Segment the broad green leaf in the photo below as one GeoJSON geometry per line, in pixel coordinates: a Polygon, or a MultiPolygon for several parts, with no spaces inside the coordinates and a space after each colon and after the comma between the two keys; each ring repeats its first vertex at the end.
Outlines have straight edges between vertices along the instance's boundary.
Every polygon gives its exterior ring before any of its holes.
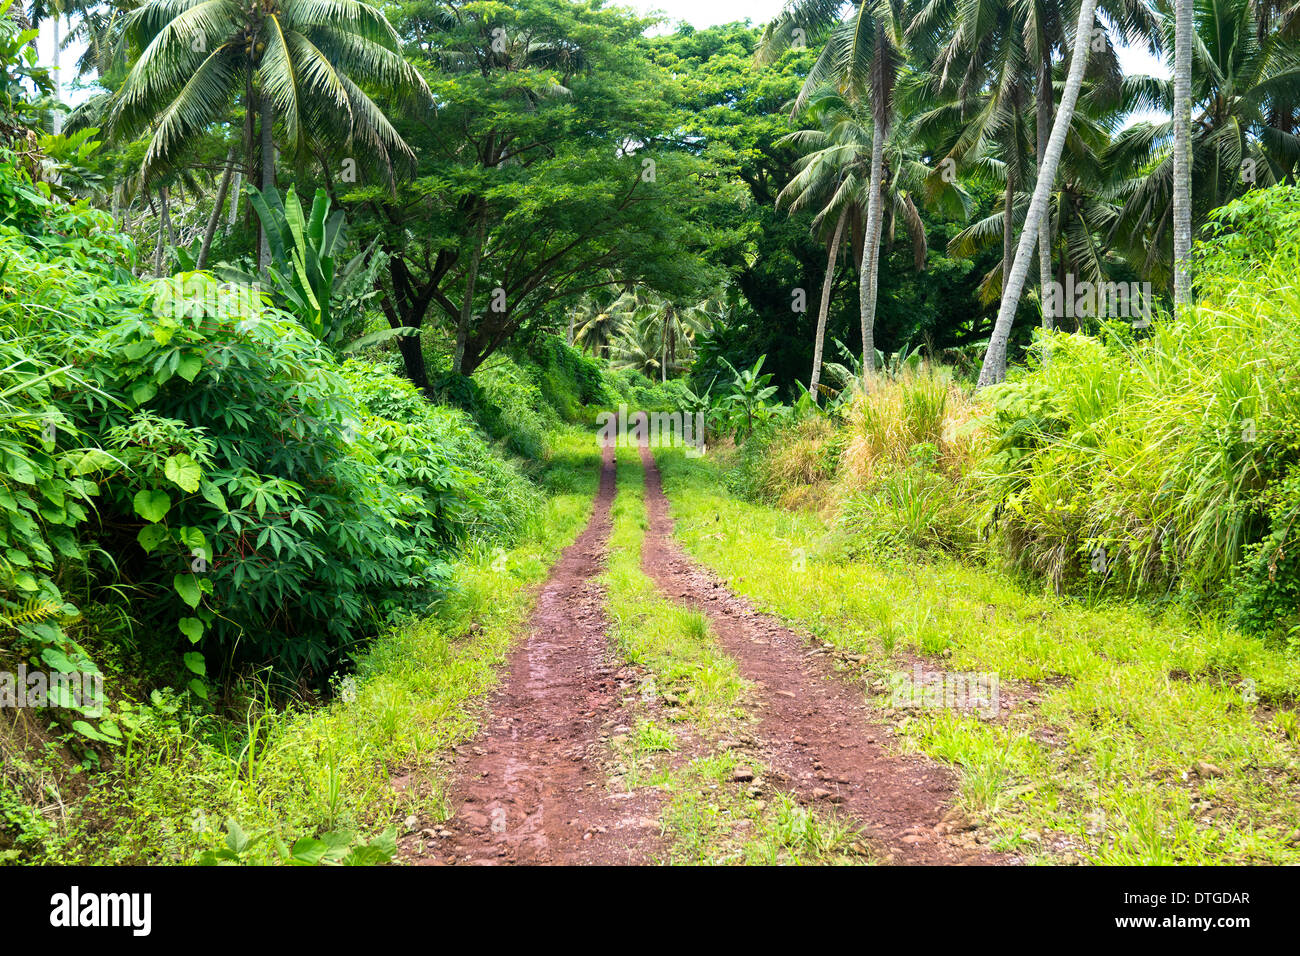
{"type": "Polygon", "coordinates": [[[177,369],[177,374],[187,382],[193,382],[198,373],[202,367],[202,358],[196,354],[191,353],[183,356],[180,360],[177,369]]]}
{"type": "Polygon", "coordinates": [[[200,491],[203,497],[210,503],[217,507],[223,512],[228,512],[228,507],[224,496],[218,487],[214,483],[205,480],[200,483],[200,491]]]}
{"type": "Polygon", "coordinates": [[[181,453],[169,457],[164,464],[164,473],[168,479],[187,492],[193,493],[199,490],[200,483],[202,476],[202,469],[189,455],[181,453]]]}
{"type": "Polygon", "coordinates": [[[75,476],[80,476],[116,466],[117,462],[109,453],[101,449],[90,449],[78,458],[71,468],[71,473],[75,476]]]}
{"type": "Polygon", "coordinates": [[[149,381],[141,381],[134,385],[131,390],[132,399],[139,405],[146,403],[156,395],[157,389],[155,385],[149,381]]]}
{"type": "Polygon", "coordinates": [[[199,604],[201,599],[201,590],[198,577],[193,574],[179,574],[174,576],[174,588],[185,603],[192,608],[196,608],[199,604]]]}
{"type": "Polygon", "coordinates": [[[72,729],[83,736],[98,742],[111,743],[113,741],[87,722],[78,720],[73,722],[72,729]]]}
{"type": "Polygon", "coordinates": [[[152,553],[160,544],[169,537],[169,532],[165,525],[155,523],[143,526],[137,534],[137,540],[146,553],[152,553]]]}
{"type": "Polygon", "coordinates": [[[154,522],[161,521],[171,508],[171,499],[165,492],[155,489],[146,489],[136,493],[134,500],[134,509],[136,513],[147,521],[154,522]]]}

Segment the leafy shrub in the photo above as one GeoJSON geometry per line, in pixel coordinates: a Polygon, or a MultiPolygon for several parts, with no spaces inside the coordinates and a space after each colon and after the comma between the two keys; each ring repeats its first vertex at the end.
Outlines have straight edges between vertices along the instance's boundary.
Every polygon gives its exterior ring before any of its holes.
{"type": "Polygon", "coordinates": [[[492,437],[503,442],[509,451],[524,458],[535,460],[544,459],[548,453],[547,432],[558,423],[559,417],[546,401],[541,388],[525,369],[503,355],[475,372],[475,380],[482,390],[483,403],[478,414],[479,420],[492,437]]]}
{"type": "Polygon", "coordinates": [[[1294,546],[1296,521],[1300,516],[1300,469],[1293,465],[1291,473],[1267,492],[1269,532],[1262,540],[1246,548],[1234,589],[1233,621],[1246,631],[1287,637],[1292,644],[1298,644],[1297,637],[1300,632],[1296,619],[1300,604],[1300,554],[1294,546]]]}
{"type": "Polygon", "coordinates": [[[102,331],[78,357],[97,390],[83,397],[83,416],[100,424],[105,445],[118,464],[104,467],[105,493],[100,515],[105,547],[148,601],[142,604],[158,627],[169,623],[195,643],[319,673],[336,664],[373,624],[400,609],[434,599],[446,581],[440,557],[473,500],[470,477],[405,424],[363,428],[362,410],[331,357],[296,322],[205,276],[193,274],[153,284],[143,309],[102,331]],[[169,612],[160,598],[172,590],[177,594],[169,612]]]}
{"type": "Polygon", "coordinates": [[[483,436],[468,413],[460,409],[431,405],[411,382],[382,367],[351,360],[340,369],[360,401],[385,428],[395,422],[417,427],[424,447],[415,449],[417,457],[442,455],[476,477],[473,508],[460,509],[452,515],[456,536],[472,540],[500,539],[510,542],[541,507],[541,495],[516,465],[501,457],[483,436]]]}
{"type": "Polygon", "coordinates": [[[583,406],[602,406],[608,402],[603,373],[598,364],[556,336],[544,336],[534,350],[541,370],[540,383],[544,397],[557,411],[564,420],[573,423],[589,424],[596,411],[583,406]]]}
{"type": "Polygon", "coordinates": [[[991,391],[993,450],[986,467],[989,512],[1009,553],[1018,563],[1047,576],[1059,589],[1080,584],[1155,595],[1170,592],[1230,604],[1240,570],[1247,569],[1246,591],[1239,606],[1243,621],[1260,625],[1267,609],[1295,614],[1291,564],[1272,560],[1291,538],[1287,491],[1273,491],[1300,459],[1300,301],[1293,279],[1300,267],[1300,236],[1295,229],[1300,198],[1291,186],[1257,190],[1214,214],[1223,227],[1197,250],[1199,303],[1176,318],[1160,317],[1141,339],[1124,323],[1105,324],[1097,336],[1052,334],[1049,363],[991,391]]]}

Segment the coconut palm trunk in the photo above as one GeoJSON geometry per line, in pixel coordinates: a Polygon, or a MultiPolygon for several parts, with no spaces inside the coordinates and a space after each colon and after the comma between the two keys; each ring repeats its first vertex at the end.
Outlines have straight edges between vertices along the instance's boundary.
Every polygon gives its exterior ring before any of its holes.
{"type": "Polygon", "coordinates": [[[1006,171],[1006,182],[1004,188],[1003,228],[1002,280],[1004,290],[1012,266],[1014,255],[1014,191],[1015,183],[1009,162],[1006,171]]]}
{"type": "MultiPolygon", "coordinates": [[[[260,112],[261,159],[261,189],[263,193],[275,187],[275,161],[273,135],[274,114],[272,101],[264,89],[261,93],[260,112]]],[[[259,270],[264,276],[270,263],[270,248],[265,226],[261,224],[259,216],[259,234],[260,238],[259,259],[259,270]]]]}
{"type": "MultiPolygon", "coordinates": [[[[165,266],[170,263],[170,256],[165,254],[167,241],[172,232],[169,209],[170,196],[168,187],[163,187],[158,190],[159,211],[158,216],[158,236],[154,259],[154,276],[159,277],[163,276],[165,266]]],[[[175,244],[173,235],[172,240],[173,247],[175,244]]]]}
{"type": "Polygon", "coordinates": [[[980,387],[999,382],[1005,378],[1009,337],[1036,244],[1043,212],[1048,204],[1085,72],[1097,0],[1082,0],[1080,7],[1070,65],[1059,109],[1056,114],[1019,243],[1009,279],[1005,282],[1000,308],[978,381],[980,387]]]}
{"type": "MultiPolygon", "coordinates": [[[[1037,168],[1041,170],[1045,157],[1053,109],[1053,93],[1051,81],[1051,50],[1044,36],[1040,36],[1040,60],[1038,70],[1038,92],[1036,126],[1036,156],[1037,168]]],[[[1043,330],[1054,329],[1055,317],[1052,312],[1052,301],[1049,291],[1052,281],[1051,246],[1051,209],[1049,202],[1042,207],[1038,228],[1039,278],[1043,330]]],[[[1044,344],[1044,360],[1047,353],[1044,344]]]]}
{"type": "MultiPolygon", "coordinates": [[[[51,75],[55,104],[61,103],[61,14],[56,8],[52,21],[52,29],[53,51],[51,75]]],[[[56,136],[62,132],[63,124],[63,113],[56,108],[51,114],[51,125],[52,131],[56,136]]]]}
{"type": "Polygon", "coordinates": [[[878,114],[873,119],[872,153],[866,229],[859,283],[862,344],[863,352],[863,374],[866,376],[875,369],[874,323],[878,289],[877,284],[879,259],[878,254],[883,222],[881,187],[883,176],[883,148],[888,129],[884,121],[878,114]]]}
{"type": "Polygon", "coordinates": [[[1174,136],[1173,155],[1173,222],[1174,296],[1176,305],[1185,306],[1191,302],[1192,294],[1188,264],[1191,248],[1191,178],[1190,143],[1191,107],[1191,71],[1193,55],[1193,0],[1175,0],[1174,100],[1173,109],[1174,136]]]}
{"type": "Polygon", "coordinates": [[[814,347],[814,354],[809,391],[814,404],[819,404],[819,396],[818,392],[823,356],[825,330],[828,318],[830,300],[839,248],[848,212],[846,208],[840,215],[835,228],[830,245],[819,310],[814,347]]]}
{"type": "Polygon", "coordinates": [[[223,228],[223,234],[227,236],[237,220],[240,199],[242,194],[243,170],[238,168],[234,173],[232,188],[233,194],[231,198],[228,217],[223,228]]]}
{"type": "Polygon", "coordinates": [[[232,146],[228,151],[224,170],[211,214],[207,223],[196,265],[197,270],[201,270],[205,268],[217,227],[231,184],[236,149],[232,146]]]}

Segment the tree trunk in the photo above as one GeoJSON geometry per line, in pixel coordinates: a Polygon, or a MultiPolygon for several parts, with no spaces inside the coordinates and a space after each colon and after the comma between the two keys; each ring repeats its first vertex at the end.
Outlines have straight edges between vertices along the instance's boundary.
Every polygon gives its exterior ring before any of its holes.
{"type": "MultiPolygon", "coordinates": [[[[273,138],[273,107],[269,98],[263,92],[260,105],[261,163],[261,189],[263,193],[275,187],[275,162],[273,138]]],[[[259,261],[259,270],[264,276],[270,263],[270,248],[265,226],[261,224],[259,216],[259,234],[260,238],[259,261]]]]}
{"type": "Polygon", "coordinates": [[[253,182],[255,168],[254,127],[255,102],[251,70],[245,75],[245,94],[244,98],[245,112],[242,145],[244,161],[236,174],[234,185],[235,198],[231,205],[230,217],[226,227],[227,234],[233,229],[237,219],[244,177],[246,171],[249,185],[253,182]]]}
{"type": "Polygon", "coordinates": [[[429,383],[422,349],[421,336],[418,332],[413,335],[403,335],[396,338],[399,350],[402,356],[407,375],[411,382],[423,392],[428,393],[429,383]]]}
{"type": "Polygon", "coordinates": [[[1007,163],[1006,182],[1004,189],[1003,229],[1002,288],[1005,291],[1014,256],[1014,181],[1011,171],[1011,164],[1007,163]]]}
{"type": "Polygon", "coordinates": [[[1173,225],[1174,295],[1176,306],[1185,306],[1191,303],[1192,294],[1188,261],[1191,251],[1191,168],[1190,145],[1191,103],[1191,78],[1193,54],[1193,0],[1175,0],[1174,102],[1173,107],[1174,138],[1173,157],[1173,225]]]}
{"type": "MultiPolygon", "coordinates": [[[[163,213],[167,228],[169,241],[173,252],[179,247],[175,225],[170,215],[169,203],[170,201],[170,193],[168,190],[167,199],[167,204],[163,208],[163,213]]],[[[167,259],[169,266],[172,257],[168,254],[167,259]]],[[[184,202],[184,193],[182,188],[182,194],[181,201],[184,202]]]]}
{"type": "MultiPolygon", "coordinates": [[[[51,75],[55,104],[61,103],[61,13],[55,9],[52,21],[53,54],[51,75]]],[[[55,109],[51,115],[51,127],[53,134],[57,135],[61,133],[64,125],[64,118],[61,110],[55,109]]]]}
{"type": "Polygon", "coordinates": [[[453,374],[462,374],[465,352],[473,306],[473,300],[480,264],[486,229],[487,209],[481,206],[475,240],[467,270],[466,287],[458,319],[452,366],[453,374]]]}
{"type": "Polygon", "coordinates": [[[837,256],[848,212],[847,208],[840,214],[830,245],[819,310],[814,347],[814,354],[809,390],[814,405],[819,403],[818,391],[823,357],[824,335],[827,322],[837,256]]]}
{"type": "MultiPolygon", "coordinates": [[[[1052,119],[1054,100],[1051,78],[1051,51],[1044,32],[1040,39],[1040,54],[1036,130],[1036,168],[1041,169],[1044,162],[1052,119]]],[[[1042,326],[1045,331],[1053,329],[1055,321],[1048,292],[1052,282],[1051,251],[1051,202],[1044,204],[1039,221],[1039,239],[1038,244],[1039,260],[1040,296],[1042,312],[1042,326]]],[[[1044,362],[1048,355],[1044,344],[1044,362]]]]}
{"type": "Polygon", "coordinates": [[[170,228],[169,203],[169,191],[165,186],[159,189],[158,238],[154,259],[154,277],[163,277],[164,262],[170,262],[170,257],[163,257],[170,228]]]}
{"type": "Polygon", "coordinates": [[[235,149],[232,145],[228,151],[226,159],[226,164],[215,200],[213,208],[206,227],[196,265],[196,269],[201,271],[205,268],[217,226],[231,183],[235,153],[235,149]]]}
{"type": "Polygon", "coordinates": [[[233,194],[231,198],[229,214],[223,230],[223,235],[228,235],[236,222],[241,195],[243,175],[242,169],[235,171],[232,188],[233,194]]]}
{"type": "Polygon", "coordinates": [[[669,359],[669,343],[670,331],[667,324],[671,321],[670,311],[666,310],[664,318],[665,326],[663,330],[661,353],[661,381],[666,383],[667,377],[667,370],[669,359]]]}
{"type": "Polygon", "coordinates": [[[1002,381],[1005,377],[1009,336],[1027,275],[1043,211],[1049,201],[1060,159],[1081,87],[1086,66],[1097,0],[1082,0],[1080,8],[1070,65],[1060,107],[1055,117],[1042,165],[1039,170],[1031,203],[1020,238],[1009,281],[1004,282],[1004,291],[998,315],[978,381],[980,387],[1002,381]]]}
{"type": "Polygon", "coordinates": [[[883,146],[887,133],[887,127],[880,117],[876,116],[873,121],[872,153],[866,231],[859,282],[864,384],[866,378],[875,368],[874,323],[877,294],[878,253],[882,226],[882,206],[881,187],[883,167],[883,146]]]}

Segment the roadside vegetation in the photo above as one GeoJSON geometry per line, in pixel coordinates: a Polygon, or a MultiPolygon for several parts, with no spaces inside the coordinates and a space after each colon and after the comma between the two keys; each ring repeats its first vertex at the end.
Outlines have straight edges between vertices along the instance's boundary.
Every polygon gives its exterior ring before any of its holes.
{"type": "Polygon", "coordinates": [[[1159,316],[1145,336],[1117,324],[1090,336],[1056,334],[1043,339],[1048,360],[973,396],[948,369],[913,361],[843,392],[829,410],[774,408],[753,438],[707,461],[667,452],[660,458],[683,540],[698,558],[726,575],[733,588],[852,656],[865,686],[914,747],[961,768],[967,809],[993,825],[1002,847],[1029,845],[1044,858],[1113,863],[1290,862],[1300,850],[1296,703],[1300,688],[1290,542],[1297,389],[1294,349],[1295,199],[1278,188],[1225,208],[1220,231],[1198,250],[1199,305],[1177,319],[1159,316]],[[1004,719],[988,721],[947,710],[900,710],[890,698],[891,674],[911,668],[916,657],[930,670],[997,673],[1012,708],[1004,719]]]}

